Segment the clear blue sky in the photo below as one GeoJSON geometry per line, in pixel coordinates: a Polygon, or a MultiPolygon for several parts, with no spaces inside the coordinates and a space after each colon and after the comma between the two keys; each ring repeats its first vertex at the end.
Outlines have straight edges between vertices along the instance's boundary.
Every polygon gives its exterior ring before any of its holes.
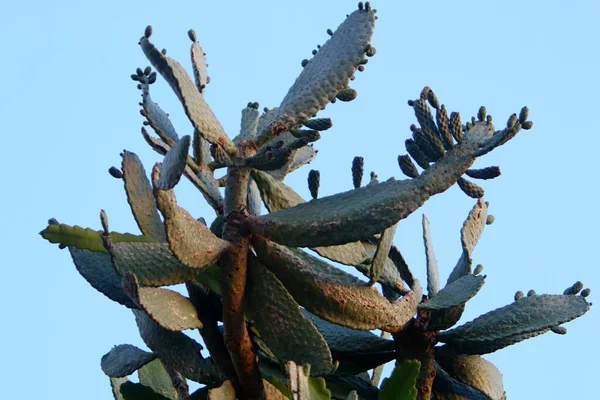
{"type": "MultiPolygon", "coordinates": [[[[125,149],[138,153],[148,169],[160,158],[147,146],[140,135],[139,94],[129,76],[137,67],[149,65],[136,43],[148,23],[154,26],[153,41],[188,67],[188,28],[194,28],[208,57],[211,80],[205,96],[231,137],[239,132],[240,110],[251,100],[269,107],[277,106],[300,71],[300,61],[327,39],[326,28],[335,29],[356,6],[356,1],[175,2],[100,2],[35,0],[31,2],[5,2],[0,8],[0,49],[0,113],[5,150],[0,162],[4,176],[0,199],[3,288],[0,294],[2,316],[2,398],[111,399],[108,381],[99,368],[100,357],[114,345],[127,342],[143,347],[130,311],[100,295],[77,274],[68,254],[38,237],[50,216],[61,222],[99,229],[99,209],[106,209],[113,230],[137,232],[120,182],[108,176],[107,168],[120,163],[119,152],[125,149]]],[[[332,118],[335,124],[316,145],[320,153],[315,161],[286,180],[307,198],[306,175],[310,168],[320,169],[322,195],[351,189],[350,165],[354,155],[363,155],[367,172],[376,171],[381,179],[402,176],[395,161],[415,119],[405,100],[417,97],[423,86],[431,86],[444,104],[468,117],[484,104],[500,126],[512,112],[528,104],[535,129],[521,132],[516,139],[478,162],[477,166],[501,165],[502,177],[483,183],[496,223],[486,229],[473,260],[484,265],[488,280],[479,295],[469,303],[463,321],[512,301],[514,291],[534,288],[539,293],[560,293],[578,279],[592,289],[592,302],[600,289],[597,255],[599,234],[597,157],[600,146],[597,117],[600,62],[598,49],[600,9],[595,1],[439,1],[421,2],[373,1],[379,17],[373,43],[378,52],[352,85],[360,94],[352,103],[331,105],[319,115],[332,118]]],[[[589,398],[600,354],[593,341],[600,326],[595,306],[587,316],[569,324],[567,336],[548,334],[486,356],[503,371],[505,388],[510,399],[589,398]]],[[[473,202],[455,187],[428,203],[400,225],[395,239],[415,273],[424,280],[424,255],[420,227],[421,213],[428,215],[444,280],[460,255],[459,229],[473,202]]],[[[160,80],[153,88],[153,97],[171,116],[181,136],[193,131],[170,88],[160,80]]],[[[195,215],[212,219],[213,214],[187,180],[178,186],[178,200],[195,215]]]]}

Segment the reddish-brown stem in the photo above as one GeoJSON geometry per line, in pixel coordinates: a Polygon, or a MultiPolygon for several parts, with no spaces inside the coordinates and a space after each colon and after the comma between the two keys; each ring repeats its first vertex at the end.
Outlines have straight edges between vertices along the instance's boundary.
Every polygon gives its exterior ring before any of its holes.
{"type": "Polygon", "coordinates": [[[225,212],[223,228],[223,239],[231,243],[230,249],[223,254],[220,261],[223,305],[224,340],[230,355],[243,391],[242,398],[265,399],[265,393],[254,350],[247,330],[244,313],[244,295],[246,283],[247,265],[247,257],[249,248],[250,236],[243,228],[243,222],[247,214],[246,209],[246,193],[249,176],[248,169],[229,168],[226,189],[225,212]]]}

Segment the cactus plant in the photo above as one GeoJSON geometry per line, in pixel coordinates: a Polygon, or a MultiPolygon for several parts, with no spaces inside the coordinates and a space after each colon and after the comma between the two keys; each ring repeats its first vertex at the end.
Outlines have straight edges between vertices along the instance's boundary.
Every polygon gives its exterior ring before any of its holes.
{"type": "Polygon", "coordinates": [[[110,175],[123,180],[127,198],[142,235],[111,233],[107,215],[101,211],[101,231],[70,226],[51,219],[41,236],[69,250],[78,271],[97,291],[132,310],[141,335],[150,352],[128,345],[117,345],[102,358],[101,368],[109,377],[116,399],[278,398],[500,399],[505,398],[500,371],[480,356],[549,331],[564,335],[564,324],[588,312],[590,291],[577,281],[560,295],[516,294],[513,302],[454,329],[468,303],[486,282],[479,265],[472,274],[472,253],[486,225],[493,222],[482,188],[462,176],[490,180],[500,175],[499,167],[470,169],[475,160],[511,140],[520,130],[532,128],[527,107],[509,117],[506,128],[496,130],[484,106],[464,127],[457,111],[450,114],[430,88],[424,88],[417,99],[409,101],[419,125],[411,125],[412,137],[405,141],[408,154],[397,158],[401,169],[409,179],[379,181],[374,172],[368,185],[362,186],[364,159],[356,156],[352,165],[353,190],[318,199],[320,171],[311,171],[308,180],[313,199],[307,202],[283,181],[287,174],[310,162],[317,154],[311,144],[333,123],[328,118],[315,118],[330,102],[355,100],[358,92],[347,85],[377,52],[370,42],[377,17],[369,3],[362,4],[334,31],[328,30],[329,40],[313,52],[314,58],[302,62],[303,70],[279,106],[260,113],[256,102],[243,109],[240,135],[230,138],[203,97],[209,82],[205,57],[193,30],[189,30],[194,81],[179,63],[154,47],[149,26],[139,44],[152,65],[174,90],[194,128],[194,135],[180,137],[168,116],[150,97],[150,89],[158,75],[148,66],[132,75],[142,93],[142,114],[157,136],[142,128],[143,138],[165,159],[153,167],[150,179],[136,154],[124,150],[121,169],[110,167],[110,175]],[[392,241],[398,224],[431,198],[456,184],[476,201],[461,230],[462,255],[442,288],[428,218],[423,216],[427,294],[392,241]],[[183,174],[196,186],[217,215],[209,227],[177,204],[174,189],[183,174]],[[201,345],[181,331],[198,328],[210,357],[201,356],[201,345]],[[380,366],[396,359],[396,370],[378,386],[380,366]],[[352,267],[369,278],[365,281],[331,264],[328,260],[352,267]],[[186,379],[198,382],[206,386],[190,394],[186,379]],[[187,296],[164,287],[185,283],[187,296]],[[131,383],[126,377],[138,370],[140,383],[131,383]],[[376,329],[387,332],[380,337],[368,331],[376,329]],[[217,178],[214,173],[224,168],[226,173],[217,178]],[[261,213],[261,201],[269,212],[261,213]],[[312,249],[320,258],[301,248],[312,249]],[[375,368],[372,378],[365,373],[375,368]]]}

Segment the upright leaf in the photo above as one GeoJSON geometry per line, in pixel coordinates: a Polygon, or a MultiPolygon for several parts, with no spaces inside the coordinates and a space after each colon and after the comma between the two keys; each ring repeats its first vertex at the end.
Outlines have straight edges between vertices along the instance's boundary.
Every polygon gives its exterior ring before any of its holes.
{"type": "Polygon", "coordinates": [[[416,386],[416,381],[419,374],[421,363],[416,360],[405,360],[402,364],[395,367],[390,377],[383,380],[381,389],[379,393],[378,400],[415,400],[418,393],[416,386]]]}
{"type": "Polygon", "coordinates": [[[147,352],[129,344],[123,344],[114,347],[102,357],[101,362],[102,371],[109,377],[125,377],[133,373],[156,358],[155,354],[147,352]]]}
{"type": "Polygon", "coordinates": [[[156,188],[162,190],[167,190],[171,189],[179,182],[180,178],[183,173],[186,166],[191,139],[190,136],[186,135],[179,140],[166,154],[160,169],[160,177],[156,188]]]}
{"type": "Polygon", "coordinates": [[[173,385],[172,380],[162,363],[159,359],[156,359],[142,367],[138,372],[139,379],[140,383],[153,389],[157,393],[162,395],[172,400],[178,400],[177,392],[173,385]]]}
{"type": "Polygon", "coordinates": [[[432,299],[430,299],[426,302],[419,304],[419,310],[429,310],[433,311],[442,310],[447,310],[459,306],[463,304],[476,295],[483,285],[486,276],[470,275],[463,276],[445,287],[432,299]]]}
{"type": "Polygon", "coordinates": [[[433,298],[439,290],[439,273],[437,261],[433,247],[430,228],[430,224],[425,214],[423,214],[422,222],[423,228],[423,238],[425,247],[427,268],[427,289],[429,298],[433,298]]]}
{"type": "Polygon", "coordinates": [[[378,281],[385,268],[385,265],[388,260],[388,255],[391,247],[393,243],[393,239],[397,228],[397,224],[396,224],[382,232],[381,237],[374,255],[369,275],[370,280],[369,284],[372,285],[378,281]]]}

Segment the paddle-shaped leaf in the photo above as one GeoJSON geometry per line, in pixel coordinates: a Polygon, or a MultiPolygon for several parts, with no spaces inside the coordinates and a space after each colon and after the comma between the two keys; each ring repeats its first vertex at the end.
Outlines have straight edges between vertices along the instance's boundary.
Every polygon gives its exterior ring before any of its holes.
{"type": "Polygon", "coordinates": [[[236,146],[227,136],[222,126],[185,70],[178,62],[162,54],[146,37],[142,37],[140,41],[140,46],[148,59],[172,88],[182,103],[186,113],[192,124],[208,142],[222,146],[229,154],[236,154],[237,150],[236,146]]]}
{"type": "Polygon", "coordinates": [[[247,299],[250,316],[259,332],[261,338],[274,354],[279,362],[293,361],[300,365],[311,364],[311,374],[318,376],[329,374],[334,368],[331,354],[324,338],[311,321],[304,316],[299,306],[280,281],[267,268],[254,258],[250,258],[248,264],[247,299]]]}
{"type": "Polygon", "coordinates": [[[529,334],[542,333],[553,327],[570,321],[582,315],[588,311],[590,306],[586,301],[584,297],[568,295],[535,295],[525,297],[513,303],[485,314],[457,328],[438,334],[438,340],[447,343],[458,352],[468,354],[483,354],[492,352],[527,338],[529,334]]]}
{"type": "Polygon", "coordinates": [[[185,377],[200,383],[213,385],[221,383],[223,379],[221,374],[210,358],[205,360],[201,354],[202,346],[192,339],[181,332],[177,332],[171,331],[162,327],[151,319],[144,311],[138,310],[133,310],[140,334],[145,343],[161,360],[166,367],[179,372],[185,377]]]}
{"type": "MultiPolygon", "coordinates": [[[[40,232],[40,235],[51,243],[59,244],[62,246],[72,246],[79,249],[105,253],[107,252],[102,240],[102,232],[93,230],[89,228],[84,228],[77,226],[71,226],[64,224],[49,224],[47,228],[40,232]]],[[[123,234],[111,232],[110,237],[114,243],[129,242],[134,242],[149,243],[155,241],[147,237],[129,234],[123,234]]]]}
{"type": "Polygon", "coordinates": [[[167,113],[163,111],[159,105],[152,100],[149,91],[149,85],[146,83],[142,83],[142,96],[143,100],[142,104],[145,116],[149,124],[159,137],[172,145],[178,141],[179,139],[178,135],[167,113]]]}
{"type": "Polygon", "coordinates": [[[255,237],[252,243],[260,259],[279,279],[297,302],[316,315],[335,323],[356,329],[370,330],[379,329],[395,331],[405,324],[416,312],[417,300],[413,291],[398,301],[392,304],[374,288],[366,284],[355,277],[299,250],[289,248],[255,237]]]}
{"type": "Polygon", "coordinates": [[[157,393],[162,395],[172,400],[178,400],[177,392],[173,385],[173,381],[160,360],[156,359],[142,367],[138,372],[139,382],[144,385],[153,389],[157,393]]]}
{"type": "Polygon", "coordinates": [[[90,285],[110,299],[124,305],[129,308],[139,308],[129,297],[124,291],[121,284],[121,277],[118,272],[114,269],[109,254],[98,252],[92,252],[88,250],[81,250],[69,245],[69,252],[78,271],[86,280],[90,285]]]}
{"type": "Polygon", "coordinates": [[[421,363],[417,360],[405,360],[402,364],[395,367],[390,377],[383,380],[380,392],[379,393],[378,400],[415,400],[417,397],[418,391],[416,387],[416,380],[420,369],[421,363]]]}
{"type": "Polygon", "coordinates": [[[213,264],[219,258],[223,251],[227,248],[228,244],[214,235],[207,226],[194,218],[184,209],[178,206],[176,200],[173,190],[156,190],[155,194],[158,206],[165,219],[166,231],[170,249],[180,262],[192,268],[202,268],[213,264]]]}
{"type": "Polygon", "coordinates": [[[297,247],[329,246],[367,239],[373,235],[381,232],[411,214],[433,195],[443,192],[453,185],[472,164],[479,146],[493,131],[493,125],[477,123],[461,143],[446,153],[446,155],[416,178],[402,181],[393,180],[318,199],[260,217],[250,217],[248,226],[254,232],[281,244],[297,247]]]}
{"type": "Polygon", "coordinates": [[[465,303],[470,299],[475,296],[484,284],[485,276],[468,274],[449,284],[436,295],[433,299],[430,299],[426,302],[419,304],[419,310],[447,310],[465,303]]]}
{"type": "Polygon", "coordinates": [[[123,287],[126,292],[153,320],[164,328],[174,331],[181,331],[187,329],[199,329],[204,327],[198,318],[197,312],[190,300],[177,292],[168,289],[148,287],[140,287],[137,279],[135,275],[131,273],[126,273],[123,278],[123,287]]]}
{"type": "Polygon", "coordinates": [[[490,400],[490,398],[483,393],[453,378],[436,363],[436,375],[432,387],[436,399],[441,400],[460,400],[464,399],[475,400],[490,400]]]}
{"type": "Polygon", "coordinates": [[[191,139],[190,136],[186,135],[179,140],[166,154],[161,167],[159,180],[156,188],[162,190],[168,190],[173,188],[178,183],[183,172],[186,166],[191,139]]]}
{"type": "Polygon", "coordinates": [[[455,354],[446,346],[441,348],[436,348],[435,359],[441,366],[445,370],[454,378],[467,385],[480,391],[486,395],[492,400],[500,400],[504,399],[505,394],[503,386],[502,375],[498,369],[490,362],[477,355],[459,355],[455,354]]]}
{"type": "Polygon", "coordinates": [[[102,357],[101,362],[102,371],[109,377],[125,377],[133,373],[156,358],[155,354],[147,352],[129,344],[122,344],[115,347],[102,357]]]}
{"type": "Polygon", "coordinates": [[[123,151],[122,156],[122,163],[123,179],[128,201],[135,219],[140,230],[144,235],[159,242],[166,242],[165,230],[161,219],[157,210],[150,182],[142,163],[136,154],[127,151],[123,151]]]}
{"type": "Polygon", "coordinates": [[[433,298],[439,290],[439,273],[437,261],[434,250],[433,245],[430,228],[430,224],[425,214],[424,213],[422,218],[423,232],[423,238],[425,247],[427,271],[427,289],[429,298],[433,298]]]}
{"type": "Polygon", "coordinates": [[[393,239],[397,228],[397,223],[383,232],[375,252],[369,273],[370,282],[368,283],[371,285],[375,284],[379,279],[385,268],[385,265],[388,260],[388,254],[393,243],[393,239]]]}
{"type": "Polygon", "coordinates": [[[193,280],[198,271],[181,264],[171,253],[167,243],[117,243],[107,242],[108,249],[115,269],[122,275],[128,273],[134,273],[142,286],[165,286],[178,284],[193,280]]]}
{"type": "Polygon", "coordinates": [[[197,88],[201,94],[204,94],[204,90],[205,86],[209,83],[210,79],[208,76],[207,71],[208,65],[206,61],[206,55],[201,47],[195,37],[195,31],[191,30],[188,33],[192,40],[192,44],[190,50],[190,54],[197,88]]]}

